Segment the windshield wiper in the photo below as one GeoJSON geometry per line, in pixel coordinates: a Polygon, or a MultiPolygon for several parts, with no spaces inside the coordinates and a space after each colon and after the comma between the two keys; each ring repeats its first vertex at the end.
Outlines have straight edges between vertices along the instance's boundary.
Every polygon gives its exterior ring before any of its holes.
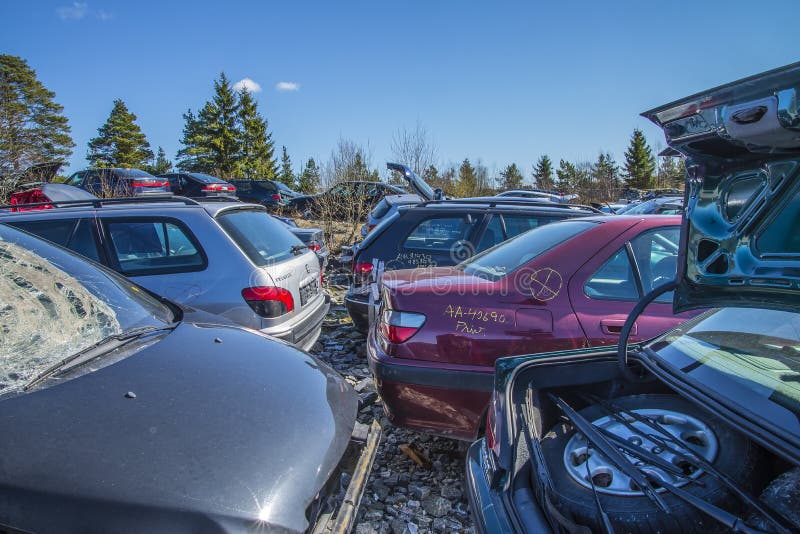
{"type": "Polygon", "coordinates": [[[295,255],[297,254],[304,249],[310,248],[307,246],[309,245],[302,244],[300,245],[294,245],[290,248],[290,252],[295,255]]]}
{"type": "Polygon", "coordinates": [[[117,334],[111,335],[55,363],[40,373],[23,386],[22,390],[27,391],[56,374],[78,366],[121,346],[130,341],[145,335],[160,331],[174,328],[174,326],[148,326],[128,330],[117,334]]]}

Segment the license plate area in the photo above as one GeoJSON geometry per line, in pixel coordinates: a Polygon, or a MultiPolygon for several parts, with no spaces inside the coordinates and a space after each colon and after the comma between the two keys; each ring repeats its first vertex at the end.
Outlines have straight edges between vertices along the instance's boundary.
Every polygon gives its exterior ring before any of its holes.
{"type": "Polygon", "coordinates": [[[319,293],[320,286],[318,281],[319,280],[315,279],[310,282],[300,287],[300,297],[301,305],[304,305],[315,296],[319,293]]]}

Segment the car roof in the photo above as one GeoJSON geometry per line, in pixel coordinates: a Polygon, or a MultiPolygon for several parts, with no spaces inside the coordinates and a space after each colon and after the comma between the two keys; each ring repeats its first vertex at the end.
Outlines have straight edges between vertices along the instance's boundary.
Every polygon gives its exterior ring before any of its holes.
{"type": "Polygon", "coordinates": [[[582,213],[589,214],[602,214],[599,210],[586,206],[571,204],[561,204],[539,199],[492,197],[477,197],[473,198],[455,199],[433,201],[428,201],[415,205],[399,206],[400,210],[422,209],[446,211],[448,210],[485,209],[528,212],[535,211],[542,213],[563,214],[569,213],[576,214],[582,213]]]}

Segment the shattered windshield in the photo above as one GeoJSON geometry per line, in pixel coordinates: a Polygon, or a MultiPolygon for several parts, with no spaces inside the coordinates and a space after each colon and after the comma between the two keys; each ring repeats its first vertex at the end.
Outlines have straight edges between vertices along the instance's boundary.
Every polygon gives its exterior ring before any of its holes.
{"type": "Polygon", "coordinates": [[[0,348],[0,395],[10,390],[19,388],[50,366],[110,336],[141,327],[162,327],[174,321],[169,309],[124,278],[116,276],[51,245],[20,232],[0,226],[0,330],[2,337],[0,348]]]}
{"type": "Polygon", "coordinates": [[[771,423],[800,439],[800,320],[800,314],[775,310],[740,308],[724,308],[688,321],[649,347],[657,357],[698,381],[711,390],[728,397],[730,404],[739,405],[742,410],[771,423]]]}

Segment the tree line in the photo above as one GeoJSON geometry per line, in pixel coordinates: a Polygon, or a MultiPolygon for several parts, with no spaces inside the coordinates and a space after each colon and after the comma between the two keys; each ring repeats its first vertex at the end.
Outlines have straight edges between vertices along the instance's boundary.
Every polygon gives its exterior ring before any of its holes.
{"type": "MultiPolygon", "coordinates": [[[[306,160],[299,172],[295,172],[286,147],[282,146],[278,157],[267,119],[262,115],[254,98],[246,89],[234,90],[225,73],[213,81],[212,97],[196,110],[188,109],[183,115],[184,125],[174,167],[182,171],[208,173],[222,178],[269,179],[280,181],[302,192],[313,192],[332,183],[345,180],[380,180],[380,174],[372,164],[369,149],[345,139],[340,139],[327,162],[320,166],[313,157],[306,160]]],[[[409,165],[429,183],[453,196],[477,196],[503,190],[530,187],[576,193],[585,201],[616,199],[624,187],[642,189],[678,187],[683,183],[683,161],[676,158],[655,156],[642,131],[634,129],[622,163],[618,164],[610,153],[601,152],[595,161],[572,162],[561,159],[556,167],[548,155],[541,155],[527,173],[514,162],[497,172],[491,172],[482,161],[466,158],[458,164],[441,165],[437,160],[436,144],[419,122],[414,129],[400,129],[393,136],[391,150],[393,158],[409,165]]],[[[34,71],[23,58],[0,54],[0,174],[6,175],[35,163],[70,158],[74,147],[68,122],[53,93],[38,80],[34,71]]],[[[137,122],[137,117],[120,98],[113,102],[108,118],[88,144],[86,160],[94,167],[135,167],[159,174],[171,171],[174,165],[161,146],[154,151],[137,122]]],[[[389,181],[399,181],[398,177],[390,176],[389,181]]]]}

